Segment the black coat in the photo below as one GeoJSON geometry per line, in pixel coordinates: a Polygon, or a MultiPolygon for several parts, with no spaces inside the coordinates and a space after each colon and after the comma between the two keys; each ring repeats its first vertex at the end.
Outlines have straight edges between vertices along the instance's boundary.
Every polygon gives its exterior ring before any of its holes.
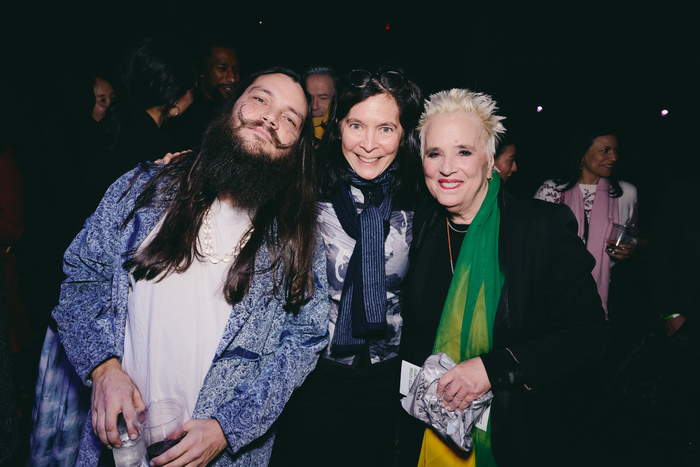
{"type": "Polygon", "coordinates": [[[87,171],[91,174],[83,181],[83,212],[82,219],[87,218],[97,207],[109,187],[121,176],[141,163],[152,161],[163,158],[166,153],[182,150],[156,123],[152,117],[144,110],[139,108],[134,108],[129,116],[129,120],[124,125],[123,133],[119,135],[113,150],[109,151],[102,146],[96,146],[88,156],[86,163],[87,171]]]}
{"type": "MultiPolygon", "coordinates": [[[[561,438],[563,434],[560,400],[560,382],[565,376],[594,362],[603,355],[609,343],[609,334],[600,300],[591,272],[595,262],[577,235],[577,223],[569,207],[535,200],[519,200],[501,191],[499,201],[501,219],[499,231],[499,260],[505,279],[493,329],[493,349],[482,357],[494,394],[491,415],[492,451],[499,467],[529,465],[562,465],[561,438]]],[[[432,200],[416,212],[414,219],[414,237],[402,306],[404,321],[401,348],[402,356],[420,366],[428,355],[416,355],[411,349],[428,276],[432,269],[440,233],[445,231],[445,212],[432,200]]],[[[402,430],[400,456],[412,465],[420,449],[420,434],[424,428],[407,421],[405,425],[415,427],[402,430]]]]}

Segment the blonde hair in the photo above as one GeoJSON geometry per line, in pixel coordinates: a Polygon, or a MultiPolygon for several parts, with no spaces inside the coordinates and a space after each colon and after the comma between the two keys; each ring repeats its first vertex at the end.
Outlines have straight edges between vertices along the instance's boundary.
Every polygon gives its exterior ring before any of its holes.
{"type": "Polygon", "coordinates": [[[430,119],[438,115],[462,113],[475,116],[482,122],[482,130],[480,134],[483,146],[490,164],[493,164],[497,140],[506,130],[501,122],[505,117],[493,114],[497,109],[496,103],[489,95],[473,92],[467,89],[454,89],[442,91],[432,95],[427,100],[417,128],[419,134],[421,146],[421,159],[423,157],[425,134],[425,128],[430,119]]]}

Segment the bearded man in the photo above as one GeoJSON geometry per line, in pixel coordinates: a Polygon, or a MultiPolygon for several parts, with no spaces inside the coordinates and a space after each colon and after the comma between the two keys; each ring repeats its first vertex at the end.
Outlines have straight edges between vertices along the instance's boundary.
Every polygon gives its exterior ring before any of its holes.
{"type": "Polygon", "coordinates": [[[186,434],[176,446],[152,460],[154,465],[267,465],[275,432],[270,428],[294,389],[304,381],[327,342],[328,315],[327,284],[321,241],[316,233],[314,176],[311,152],[313,137],[309,105],[295,72],[278,68],[257,73],[240,85],[207,130],[199,154],[190,154],[168,165],[144,164],[120,178],[110,189],[65,254],[63,267],[68,277],[62,285],[60,303],[53,312],[65,350],[85,384],[92,385],[92,404],[76,465],[95,466],[113,448],[121,448],[116,418],[122,413],[132,440],[139,434],[133,423],[135,410],[150,401],[173,396],[182,400],[191,419],[184,424],[186,434]]]}

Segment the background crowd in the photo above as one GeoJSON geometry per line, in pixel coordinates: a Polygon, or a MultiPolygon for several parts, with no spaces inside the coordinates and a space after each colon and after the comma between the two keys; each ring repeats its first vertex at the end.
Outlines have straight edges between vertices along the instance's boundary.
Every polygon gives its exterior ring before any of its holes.
{"type": "MultiPolygon", "coordinates": [[[[17,26],[3,31],[0,83],[0,147],[3,151],[2,187],[24,187],[19,213],[23,234],[0,239],[4,251],[10,245],[13,256],[3,255],[4,270],[15,261],[21,301],[19,316],[11,317],[11,344],[15,398],[4,405],[17,405],[18,439],[7,438],[14,461],[26,456],[40,351],[62,279],[61,256],[101,196],[100,173],[95,165],[96,125],[109,105],[135,93],[121,78],[118,66],[127,50],[140,38],[155,31],[176,35],[184,53],[202,59],[201,44],[209,40],[236,51],[235,62],[217,83],[195,87],[200,71],[180,71],[185,82],[174,96],[139,108],[158,108],[162,119],[144,133],[156,135],[151,160],[158,152],[190,149],[195,116],[206,115],[206,99],[216,102],[227,95],[226,81],[269,65],[286,64],[298,69],[322,62],[344,75],[355,66],[389,61],[399,64],[427,95],[445,88],[463,87],[490,94],[498,102],[510,142],[518,149],[505,189],[517,198],[532,198],[544,180],[562,178],[568,144],[583,123],[612,123],[614,130],[596,136],[616,135],[620,148],[613,177],[633,183],[638,193],[640,242],[632,257],[612,268],[608,304],[614,342],[604,369],[593,370],[601,395],[598,415],[605,420],[606,402],[615,401],[615,422],[606,428],[631,449],[613,450],[615,455],[667,459],[671,451],[680,462],[689,462],[688,437],[674,435],[693,431],[681,406],[696,410],[698,405],[672,404],[627,396],[641,370],[635,364],[641,356],[684,350],[669,349],[654,331],[664,325],[658,316],[677,309],[698,310],[692,287],[697,262],[694,250],[680,258],[653,249],[663,243],[688,246],[693,237],[697,197],[686,180],[682,159],[691,129],[689,80],[683,70],[685,38],[674,14],[661,11],[654,16],[618,6],[582,5],[573,17],[555,18],[545,9],[534,11],[471,3],[453,14],[432,14],[418,24],[409,11],[395,11],[385,6],[367,18],[359,12],[347,12],[342,18],[314,7],[298,15],[296,8],[263,14],[248,6],[219,5],[220,10],[191,12],[183,2],[145,7],[140,14],[98,6],[87,21],[77,20],[83,12],[73,7],[30,19],[25,6],[3,6],[5,18],[16,18],[17,26]],[[639,429],[634,413],[646,409],[655,422],[639,429]],[[635,447],[648,446],[648,439],[660,440],[665,447],[643,455],[635,447]],[[190,109],[178,104],[189,94],[194,101],[190,109]],[[661,424],[675,426],[672,435],[661,433],[661,424]],[[83,191],[86,185],[97,185],[90,196],[83,191]],[[312,17],[313,21],[290,21],[296,17],[312,17]],[[654,271],[651,261],[666,268],[654,271]],[[661,116],[668,103],[669,115],[661,116]],[[206,93],[215,89],[221,96],[206,93]]],[[[683,401],[688,393],[683,368],[671,369],[660,360],[655,368],[665,368],[677,391],[654,387],[649,391],[683,401]]],[[[602,427],[592,422],[581,426],[581,450],[588,449],[587,434],[602,427]]],[[[130,167],[114,170],[112,180],[130,167]]]]}

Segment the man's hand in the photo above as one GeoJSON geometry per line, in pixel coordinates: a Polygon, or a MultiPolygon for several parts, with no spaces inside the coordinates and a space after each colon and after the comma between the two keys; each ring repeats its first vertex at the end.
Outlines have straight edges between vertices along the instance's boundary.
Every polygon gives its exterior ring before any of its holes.
{"type": "Polygon", "coordinates": [[[221,427],[216,419],[192,419],[184,424],[184,428],[187,433],[183,440],[161,455],[152,460],[152,465],[172,467],[191,466],[205,466],[214,459],[229,445],[221,427]]]}
{"type": "Polygon", "coordinates": [[[462,362],[446,372],[439,380],[437,388],[437,395],[443,397],[442,406],[451,412],[457,409],[463,412],[471,402],[485,394],[491,387],[489,379],[482,361],[479,356],[462,362]]]}
{"type": "Polygon", "coordinates": [[[138,436],[138,431],[133,424],[134,411],[144,404],[140,393],[127,374],[122,370],[117,358],[110,358],[95,368],[91,374],[93,385],[91,400],[93,433],[98,436],[103,444],[108,448],[121,447],[122,443],[119,438],[117,427],[117,415],[122,413],[126,422],[130,438],[135,440],[138,436]]]}

